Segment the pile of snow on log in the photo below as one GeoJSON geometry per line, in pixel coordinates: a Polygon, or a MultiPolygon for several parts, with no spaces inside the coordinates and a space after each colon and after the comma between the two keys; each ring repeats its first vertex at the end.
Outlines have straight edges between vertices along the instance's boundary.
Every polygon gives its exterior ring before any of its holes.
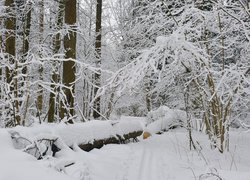
{"type": "Polygon", "coordinates": [[[162,106],[157,109],[153,111],[150,111],[147,116],[145,132],[147,132],[151,134],[164,132],[174,128],[181,127],[185,127],[186,125],[187,117],[186,112],[181,110],[171,109],[169,107],[165,106],[162,106]]]}
{"type": "Polygon", "coordinates": [[[21,149],[26,152],[33,155],[38,159],[41,159],[47,156],[54,156],[56,152],[57,152],[66,147],[71,147],[72,149],[74,145],[78,145],[82,150],[89,151],[95,148],[100,148],[104,145],[112,143],[119,144],[128,142],[132,140],[136,141],[138,136],[142,135],[143,129],[142,124],[137,121],[102,121],[94,120],[83,123],[67,124],[63,123],[57,124],[52,124],[36,125],[32,127],[23,127],[19,126],[11,129],[9,131],[14,144],[17,149],[21,149]]]}

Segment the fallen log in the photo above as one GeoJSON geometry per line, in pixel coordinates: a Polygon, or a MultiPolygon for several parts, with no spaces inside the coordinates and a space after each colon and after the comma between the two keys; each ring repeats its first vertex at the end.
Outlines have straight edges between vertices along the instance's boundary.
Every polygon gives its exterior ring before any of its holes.
{"type": "Polygon", "coordinates": [[[143,129],[140,123],[135,121],[90,121],[85,123],[68,124],[70,125],[62,124],[39,125],[32,127],[23,127],[13,128],[9,130],[14,144],[17,149],[22,149],[23,151],[33,155],[38,159],[48,156],[53,156],[65,146],[69,147],[73,149],[74,145],[78,145],[81,149],[85,151],[89,151],[95,148],[100,148],[105,145],[110,144],[120,144],[132,141],[137,141],[137,137],[141,135],[143,131],[143,129]]]}
{"type": "Polygon", "coordinates": [[[95,140],[91,143],[83,144],[85,143],[77,145],[83,150],[86,151],[90,151],[95,148],[99,149],[105,145],[110,144],[123,144],[127,142],[134,141],[138,141],[137,137],[141,135],[143,131],[136,131],[134,132],[130,132],[132,133],[125,134],[121,136],[122,135],[116,135],[116,137],[112,137],[104,139],[95,140]]]}
{"type": "Polygon", "coordinates": [[[139,121],[128,121],[130,120],[122,121],[101,121],[96,120],[90,121],[85,123],[65,125],[57,130],[57,134],[59,134],[62,139],[69,147],[73,147],[76,143],[82,150],[89,151],[95,148],[100,148],[105,145],[110,144],[120,144],[128,142],[131,140],[136,141],[138,136],[142,135],[143,128],[139,121]]]}
{"type": "MultiPolygon", "coordinates": [[[[170,108],[166,106],[162,106],[157,109],[149,112],[146,121],[146,126],[145,131],[151,134],[160,134],[164,132],[166,132],[172,129],[174,129],[180,127],[186,127],[186,112],[181,110],[175,109],[170,109],[170,108]]],[[[145,133],[145,140],[147,135],[145,133]]]]}

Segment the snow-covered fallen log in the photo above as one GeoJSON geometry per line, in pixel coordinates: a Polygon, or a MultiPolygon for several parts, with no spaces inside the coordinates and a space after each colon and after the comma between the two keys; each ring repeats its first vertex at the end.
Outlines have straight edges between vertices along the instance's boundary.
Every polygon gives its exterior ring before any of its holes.
{"type": "Polygon", "coordinates": [[[155,110],[148,113],[145,131],[151,133],[159,133],[178,127],[184,127],[186,126],[186,122],[187,116],[185,111],[172,109],[166,106],[162,106],[155,110]]]}
{"type": "Polygon", "coordinates": [[[117,144],[124,143],[131,139],[136,140],[138,136],[142,135],[143,128],[138,121],[99,121],[95,120],[84,123],[66,124],[63,123],[59,124],[55,124],[37,125],[33,127],[16,127],[9,130],[14,143],[15,147],[31,154],[40,159],[45,156],[54,156],[56,152],[60,151],[64,146],[71,147],[78,145],[82,149],[86,151],[90,151],[94,148],[100,148],[104,145],[113,143],[117,144]]]}
{"type": "Polygon", "coordinates": [[[68,146],[72,146],[75,144],[79,145],[80,148],[86,151],[90,151],[94,148],[100,148],[104,145],[113,143],[114,144],[118,144],[123,143],[127,140],[131,139],[135,139],[142,134],[143,129],[140,123],[135,121],[99,121],[95,120],[91,121],[85,123],[66,125],[59,127],[56,132],[68,146]]]}

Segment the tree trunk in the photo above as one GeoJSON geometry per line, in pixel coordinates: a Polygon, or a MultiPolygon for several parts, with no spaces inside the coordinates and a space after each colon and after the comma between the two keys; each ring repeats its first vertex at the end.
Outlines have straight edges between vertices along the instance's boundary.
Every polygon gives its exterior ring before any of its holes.
{"type": "MultiPolygon", "coordinates": [[[[7,31],[6,35],[5,50],[8,55],[7,59],[8,57],[9,64],[14,65],[15,63],[15,68],[17,68],[17,63],[15,59],[16,51],[16,44],[15,40],[16,40],[15,36],[16,22],[16,15],[14,11],[15,7],[14,1],[12,0],[7,0],[5,1],[5,5],[7,8],[6,12],[8,15],[7,19],[6,17],[5,26],[7,31]]],[[[6,81],[8,85],[9,83],[11,93],[14,93],[14,96],[17,97],[15,84],[13,80],[16,73],[13,69],[9,68],[9,66],[6,66],[6,81]]],[[[20,120],[20,116],[18,112],[19,107],[18,106],[18,102],[16,98],[15,99],[13,105],[13,113],[14,117],[15,125],[19,125],[21,124],[20,120]]]]}
{"type": "Polygon", "coordinates": [[[120,135],[116,135],[116,137],[112,137],[104,139],[94,139],[93,142],[89,143],[91,142],[85,143],[81,143],[78,145],[82,150],[86,151],[90,151],[95,148],[101,149],[104,145],[111,144],[124,144],[132,139],[134,140],[132,141],[138,141],[138,139],[137,138],[142,135],[143,131],[133,131],[135,132],[130,132],[126,134],[120,135]]]}
{"type": "MultiPolygon", "coordinates": [[[[41,45],[43,40],[44,24],[44,0],[41,0],[38,2],[40,11],[39,18],[39,33],[40,37],[39,40],[39,44],[41,45]]],[[[43,103],[43,87],[40,85],[38,85],[38,89],[37,106],[37,112],[38,110],[37,114],[39,118],[40,116],[42,111],[43,103]]],[[[41,64],[38,69],[39,75],[39,80],[42,81],[43,81],[43,67],[41,64]]],[[[40,57],[42,58],[42,53],[40,53],[40,57]]]]}
{"type": "MultiPolygon", "coordinates": [[[[31,3],[26,1],[27,5],[27,9],[26,8],[24,9],[24,13],[26,13],[26,9],[27,10],[27,14],[25,16],[23,30],[24,34],[23,41],[23,51],[22,58],[20,62],[23,63],[24,63],[27,61],[27,57],[29,52],[29,46],[30,48],[29,40],[31,24],[31,13],[32,5],[31,3]]],[[[23,96],[23,92],[21,95],[20,92],[18,89],[19,86],[21,86],[21,87],[25,86],[26,82],[26,76],[28,68],[25,64],[22,68],[22,81],[19,85],[18,79],[16,77],[15,80],[15,86],[16,92],[15,90],[16,95],[16,99],[17,97],[21,97],[23,96]]],[[[28,93],[26,94],[27,98],[26,103],[26,107],[27,109],[28,107],[29,99],[29,91],[27,87],[27,91],[28,93]]],[[[22,125],[25,125],[25,121],[27,110],[26,108],[24,114],[23,118],[24,117],[25,118],[21,119],[22,123],[22,125]]],[[[18,63],[16,60],[16,75],[18,71],[18,63]]],[[[17,108],[22,102],[21,101],[17,101],[16,104],[17,108]]]]}
{"type": "MultiPolygon", "coordinates": [[[[52,83],[50,87],[51,87],[52,92],[50,92],[49,102],[48,121],[50,123],[54,122],[55,118],[56,99],[56,95],[58,88],[55,84],[57,84],[59,81],[59,69],[56,61],[53,64],[54,71],[53,69],[52,76],[52,83]]],[[[65,4],[64,5],[64,0],[60,0],[59,3],[59,7],[57,19],[56,29],[61,29],[63,24],[63,19],[65,4]]],[[[54,41],[54,47],[53,53],[56,54],[59,52],[61,39],[60,33],[57,33],[53,41],[54,41]]]]}
{"type": "MultiPolygon", "coordinates": [[[[15,34],[16,20],[16,16],[10,11],[13,11],[14,3],[14,1],[12,0],[7,0],[5,1],[5,5],[8,9],[7,8],[7,13],[10,15],[6,18],[5,25],[7,31],[6,35],[5,50],[9,57],[8,56],[10,64],[14,64],[15,58],[15,34]]],[[[7,65],[6,70],[6,80],[9,85],[12,81],[13,77],[11,70],[12,71],[7,65]]],[[[13,90],[13,89],[14,88],[10,89],[13,90]]]]}
{"type": "Polygon", "coordinates": [[[61,107],[60,118],[64,118],[67,114],[67,118],[73,117],[74,113],[74,101],[75,81],[75,64],[74,60],[76,59],[76,11],[76,0],[66,0],[65,3],[65,24],[69,26],[71,26],[71,30],[69,32],[64,38],[64,46],[66,53],[65,52],[65,57],[66,61],[63,62],[63,83],[65,87],[64,90],[65,99],[63,104],[61,104],[61,107]]]}
{"type": "MultiPolygon", "coordinates": [[[[96,13],[96,39],[95,43],[96,59],[96,67],[99,68],[101,67],[101,41],[102,37],[101,33],[102,17],[102,0],[97,0],[96,13]]],[[[94,108],[93,115],[94,119],[98,119],[100,116],[100,109],[101,111],[100,104],[100,100],[101,102],[100,96],[96,97],[98,91],[101,84],[101,72],[96,72],[94,75],[95,86],[94,89],[94,94],[95,98],[94,103],[94,108]]]]}
{"type": "MultiPolygon", "coordinates": [[[[5,51],[4,49],[3,42],[4,36],[3,32],[0,36],[0,53],[1,53],[5,51]]],[[[0,80],[2,83],[4,79],[3,76],[3,67],[0,67],[0,80]]],[[[0,18],[0,28],[3,28],[4,27],[3,20],[5,18],[1,17],[0,18]]],[[[0,88],[0,97],[1,101],[3,97],[3,90],[1,86],[0,88]]],[[[0,113],[0,117],[2,115],[1,111],[0,113]]],[[[1,110],[2,112],[2,109],[1,110]]]]}
{"type": "MultiPolygon", "coordinates": [[[[31,3],[28,3],[27,6],[27,10],[25,7],[24,11],[28,10],[26,11],[28,11],[26,15],[25,16],[23,31],[24,32],[23,43],[23,53],[22,62],[24,63],[26,61],[29,49],[29,39],[31,23],[31,3]]],[[[22,70],[22,73],[25,75],[27,72],[27,66],[24,66],[22,70]]],[[[23,12],[25,13],[27,12],[23,12]]]]}

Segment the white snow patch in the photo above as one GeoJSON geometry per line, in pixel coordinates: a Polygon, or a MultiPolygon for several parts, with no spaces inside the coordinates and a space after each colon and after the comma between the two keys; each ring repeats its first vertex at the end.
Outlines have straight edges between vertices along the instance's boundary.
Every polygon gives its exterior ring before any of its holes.
{"type": "Polygon", "coordinates": [[[0,180],[31,180],[35,179],[38,180],[54,180],[58,179],[63,180],[72,180],[72,178],[64,174],[57,172],[50,168],[45,167],[38,162],[34,157],[26,153],[19,150],[14,149],[10,135],[6,130],[0,128],[0,180]]]}

